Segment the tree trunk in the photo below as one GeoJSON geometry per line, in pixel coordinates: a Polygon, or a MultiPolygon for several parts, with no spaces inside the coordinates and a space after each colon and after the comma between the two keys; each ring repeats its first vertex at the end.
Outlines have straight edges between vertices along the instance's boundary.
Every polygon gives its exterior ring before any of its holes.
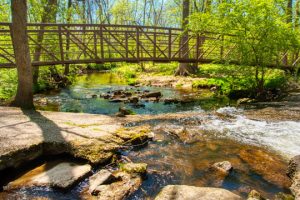
{"type": "MultiPolygon", "coordinates": [[[[179,63],[179,67],[177,69],[175,73],[175,75],[186,76],[186,75],[195,74],[197,71],[197,66],[195,65],[190,65],[190,63],[179,63]]],[[[184,30],[185,32],[181,38],[181,41],[180,41],[182,48],[180,54],[182,59],[188,59],[189,57],[189,46],[188,42],[189,38],[188,32],[184,30]]],[[[182,28],[185,29],[187,28],[189,21],[188,22],[190,4],[190,0],[183,0],[183,11],[182,15],[183,21],[182,28]]]]}
{"type": "Polygon", "coordinates": [[[32,69],[28,42],[27,31],[27,4],[26,0],[12,0],[11,4],[12,14],[12,23],[11,30],[13,46],[14,50],[18,76],[18,82],[17,93],[14,100],[11,105],[24,108],[34,108],[33,101],[33,82],[32,69]]]}
{"type": "MultiPolygon", "coordinates": [[[[57,0],[48,0],[46,5],[44,7],[42,17],[42,23],[56,22],[57,3],[57,0]]],[[[39,68],[38,66],[34,68],[33,79],[33,84],[36,86],[38,82],[39,72],[39,68]]],[[[42,50],[40,46],[36,46],[34,56],[34,61],[39,61],[42,50]]],[[[37,42],[38,44],[42,44],[44,36],[44,31],[43,33],[44,28],[42,25],[40,28],[41,31],[38,34],[37,38],[37,42]]]]}
{"type": "Polygon", "coordinates": [[[300,28],[300,0],[297,0],[296,5],[296,12],[295,23],[295,27],[296,29],[300,28]]]}
{"type": "MultiPolygon", "coordinates": [[[[69,60],[69,56],[70,44],[70,35],[68,31],[66,39],[66,60],[69,60]]],[[[68,9],[67,22],[68,24],[71,23],[71,15],[70,11],[71,13],[72,0],[68,0],[68,9]]],[[[69,64],[65,64],[64,75],[66,76],[68,75],[70,70],[69,68],[69,64]]]]}
{"type": "MultiPolygon", "coordinates": [[[[287,16],[286,21],[288,23],[292,23],[293,21],[293,0],[288,0],[286,10],[286,18],[287,16]]],[[[287,52],[284,56],[283,61],[283,65],[288,66],[288,56],[287,52]]]]}

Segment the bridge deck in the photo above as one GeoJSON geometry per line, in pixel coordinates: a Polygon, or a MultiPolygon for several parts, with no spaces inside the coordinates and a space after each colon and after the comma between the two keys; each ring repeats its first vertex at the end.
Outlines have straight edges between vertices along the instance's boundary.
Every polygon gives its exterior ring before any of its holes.
{"type": "MultiPolygon", "coordinates": [[[[39,66],[65,64],[101,63],[110,62],[139,62],[143,61],[166,62],[178,61],[179,62],[200,62],[198,63],[217,61],[238,62],[239,52],[235,49],[235,45],[232,39],[233,36],[223,36],[213,33],[198,34],[188,33],[189,37],[187,43],[181,43],[181,37],[184,30],[176,28],[169,28],[142,26],[108,25],[86,24],[28,24],[28,37],[33,66],[39,66]],[[188,49],[186,52],[186,44],[188,44],[188,49]]],[[[11,23],[0,23],[0,68],[8,68],[15,67],[15,61],[10,28],[11,23]]],[[[278,55],[270,65],[274,65],[279,63],[283,63],[283,60],[288,54],[291,58],[283,64],[286,66],[294,66],[300,64],[300,56],[296,57],[286,52],[278,55]]]]}

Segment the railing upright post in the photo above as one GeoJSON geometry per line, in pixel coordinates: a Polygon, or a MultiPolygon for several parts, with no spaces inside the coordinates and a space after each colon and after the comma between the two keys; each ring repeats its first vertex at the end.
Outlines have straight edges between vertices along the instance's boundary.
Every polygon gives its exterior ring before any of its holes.
{"type": "Polygon", "coordinates": [[[138,26],[134,27],[136,28],[136,42],[137,56],[138,62],[140,57],[140,53],[139,50],[140,52],[139,43],[139,36],[140,38],[139,31],[139,27],[138,26]]]}
{"type": "Polygon", "coordinates": [[[96,60],[98,56],[97,45],[97,40],[96,27],[94,27],[93,35],[94,39],[94,48],[95,54],[95,58],[96,60]]]}
{"type": "Polygon", "coordinates": [[[157,37],[156,32],[156,28],[154,28],[154,52],[153,53],[154,59],[156,59],[156,55],[157,45],[157,39],[156,35],[157,37]]]}
{"type": "Polygon", "coordinates": [[[224,35],[222,35],[221,38],[221,45],[220,52],[221,62],[223,60],[224,54],[224,35]]]}
{"type": "Polygon", "coordinates": [[[172,54],[172,48],[171,50],[172,46],[172,29],[169,29],[168,45],[168,54],[169,60],[171,60],[172,54]]]}
{"type": "Polygon", "coordinates": [[[61,25],[58,25],[58,29],[59,39],[60,52],[61,56],[61,60],[64,64],[64,51],[63,46],[62,33],[62,29],[61,25]]]}
{"type": "Polygon", "coordinates": [[[199,58],[199,54],[200,42],[200,37],[198,32],[196,38],[197,38],[196,41],[197,39],[196,44],[196,59],[198,62],[199,58]]]}
{"type": "Polygon", "coordinates": [[[104,49],[103,34],[103,27],[101,26],[103,26],[101,23],[100,28],[100,42],[101,54],[101,58],[103,61],[104,57],[104,49]]]}
{"type": "Polygon", "coordinates": [[[126,29],[125,34],[125,44],[126,58],[127,60],[129,58],[129,54],[128,43],[128,32],[126,29]]]}

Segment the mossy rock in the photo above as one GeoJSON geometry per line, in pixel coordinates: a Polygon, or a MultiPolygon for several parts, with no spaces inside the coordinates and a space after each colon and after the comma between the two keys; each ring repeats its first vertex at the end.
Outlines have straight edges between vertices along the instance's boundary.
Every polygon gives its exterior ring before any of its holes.
{"type": "Polygon", "coordinates": [[[141,174],[145,174],[147,170],[147,164],[145,163],[126,163],[124,164],[120,164],[120,170],[126,172],[130,174],[135,173],[141,174]]]}
{"type": "Polygon", "coordinates": [[[116,135],[124,140],[126,144],[137,145],[143,144],[147,142],[149,138],[149,134],[151,133],[151,130],[149,126],[138,126],[140,127],[128,128],[121,128],[115,132],[116,135]]]}
{"type": "Polygon", "coordinates": [[[275,196],[274,200],[294,200],[295,199],[292,195],[288,194],[286,194],[281,192],[279,193],[275,196]]]}

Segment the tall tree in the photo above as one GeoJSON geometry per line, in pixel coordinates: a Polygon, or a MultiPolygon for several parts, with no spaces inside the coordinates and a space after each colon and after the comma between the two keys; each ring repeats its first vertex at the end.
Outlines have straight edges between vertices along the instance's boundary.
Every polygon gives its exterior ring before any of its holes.
{"type": "Polygon", "coordinates": [[[13,102],[12,101],[12,105],[24,108],[34,108],[33,101],[33,82],[32,69],[28,42],[27,31],[27,0],[12,0],[11,4],[12,16],[12,23],[11,28],[13,45],[15,56],[17,68],[18,78],[18,82],[17,93],[13,102]]]}
{"type": "MultiPolygon", "coordinates": [[[[190,13],[190,0],[183,0],[182,11],[182,18],[183,22],[182,23],[182,27],[185,31],[181,38],[181,47],[182,45],[181,54],[181,58],[186,59],[184,58],[188,59],[189,57],[189,43],[188,45],[189,36],[187,30],[186,30],[188,26],[189,22],[188,18],[190,13]]],[[[197,72],[197,66],[193,66],[189,63],[183,62],[178,64],[180,65],[179,66],[175,73],[175,75],[179,75],[184,76],[191,74],[193,74],[197,72]]]]}
{"type": "MultiPolygon", "coordinates": [[[[70,59],[69,58],[70,42],[70,34],[68,31],[66,39],[66,60],[70,59]]],[[[72,0],[68,0],[68,5],[67,18],[67,22],[68,24],[71,23],[71,17],[72,15],[71,10],[72,4],[72,0]]],[[[66,77],[69,73],[70,69],[69,64],[65,64],[64,75],[66,75],[66,77]]]]}
{"type": "MultiPolygon", "coordinates": [[[[293,0],[289,0],[287,1],[286,12],[286,21],[288,24],[292,24],[293,20],[293,0]]],[[[288,54],[286,53],[283,58],[283,64],[287,66],[288,64],[288,54]]]]}
{"type": "MultiPolygon", "coordinates": [[[[47,2],[44,7],[42,13],[42,17],[41,22],[44,23],[54,22],[56,21],[57,7],[57,0],[47,0],[47,2]]],[[[40,59],[41,54],[42,50],[41,46],[36,45],[34,56],[34,61],[39,61],[40,59]]],[[[33,80],[33,84],[37,86],[39,74],[39,67],[35,67],[34,69],[33,80]]],[[[37,39],[37,43],[40,44],[43,42],[44,34],[43,29],[44,31],[44,27],[42,25],[40,29],[41,30],[38,34],[37,39]]]]}

